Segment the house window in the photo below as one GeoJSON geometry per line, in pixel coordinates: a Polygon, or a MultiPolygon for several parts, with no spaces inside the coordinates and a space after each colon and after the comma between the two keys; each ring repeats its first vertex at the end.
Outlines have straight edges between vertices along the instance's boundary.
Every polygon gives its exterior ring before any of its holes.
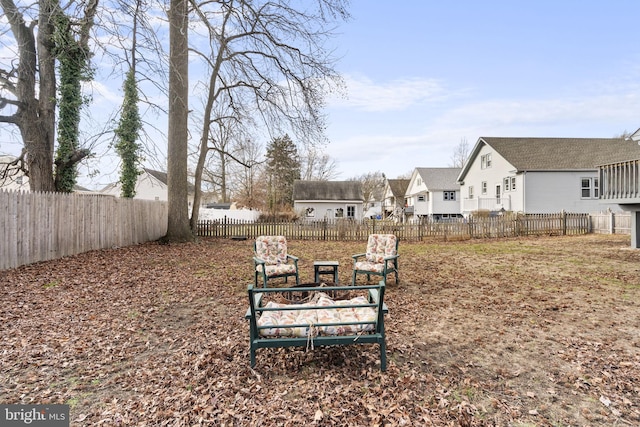
{"type": "Polygon", "coordinates": [[[417,201],[420,202],[425,202],[426,200],[425,201],[425,197],[424,195],[420,195],[417,197],[417,201]]]}
{"type": "Polygon", "coordinates": [[[338,218],[342,218],[344,215],[344,209],[342,208],[337,208],[335,213],[335,217],[338,218]]]}
{"type": "Polygon", "coordinates": [[[510,178],[511,182],[511,191],[515,191],[516,189],[516,177],[512,177],[510,178]]]}
{"type": "Polygon", "coordinates": [[[351,218],[351,219],[355,218],[355,208],[357,208],[353,205],[348,205],[347,208],[347,218],[351,218]]]}
{"type": "Polygon", "coordinates": [[[21,185],[23,184],[23,178],[24,177],[20,176],[16,178],[16,184],[21,185]]]}
{"type": "Polygon", "coordinates": [[[473,186],[469,186],[468,189],[468,197],[469,199],[473,199],[474,197],[474,190],[473,186]]]}
{"type": "Polygon", "coordinates": [[[502,186],[498,185],[496,187],[496,204],[500,204],[501,202],[501,187],[502,186]]]}
{"type": "Polygon", "coordinates": [[[588,199],[592,198],[596,199],[599,198],[600,193],[599,188],[599,178],[581,178],[581,199],[588,199]]]}
{"type": "Polygon", "coordinates": [[[306,217],[315,217],[315,209],[311,207],[307,207],[309,208],[306,208],[306,217]]]}
{"type": "Polygon", "coordinates": [[[487,182],[485,181],[484,180],[481,184],[481,193],[484,195],[488,194],[487,193],[487,182]]]}
{"type": "Polygon", "coordinates": [[[509,178],[505,178],[503,179],[504,187],[504,191],[510,191],[510,180],[509,178]]]}
{"type": "Polygon", "coordinates": [[[456,195],[455,191],[444,191],[443,194],[443,199],[446,201],[454,201],[456,200],[455,193],[456,195]]]}
{"type": "Polygon", "coordinates": [[[486,154],[481,156],[481,169],[483,169],[490,168],[492,163],[491,154],[492,153],[488,153],[486,154]]]}

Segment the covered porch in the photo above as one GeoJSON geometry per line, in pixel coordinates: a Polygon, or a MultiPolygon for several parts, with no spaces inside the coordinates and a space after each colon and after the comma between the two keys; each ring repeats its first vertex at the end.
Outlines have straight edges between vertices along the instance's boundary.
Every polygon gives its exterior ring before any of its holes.
{"type": "Polygon", "coordinates": [[[613,163],[599,166],[600,200],[607,203],[617,203],[621,209],[631,212],[631,246],[634,248],[640,248],[640,159],[636,159],[613,163]]]}

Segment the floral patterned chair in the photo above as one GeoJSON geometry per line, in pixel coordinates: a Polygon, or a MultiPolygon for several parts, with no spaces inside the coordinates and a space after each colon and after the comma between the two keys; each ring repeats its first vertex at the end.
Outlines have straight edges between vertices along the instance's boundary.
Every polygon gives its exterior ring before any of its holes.
{"type": "Polygon", "coordinates": [[[254,243],[254,284],[257,288],[258,281],[258,277],[262,276],[263,286],[265,289],[269,279],[278,278],[285,278],[285,283],[291,275],[296,278],[296,285],[299,285],[298,264],[298,258],[287,253],[287,242],[285,236],[259,236],[254,243]]]}
{"type": "Polygon", "coordinates": [[[356,254],[352,256],[354,262],[352,284],[356,284],[356,278],[358,274],[366,274],[368,282],[371,275],[381,276],[386,284],[387,275],[391,273],[395,273],[395,280],[398,284],[398,248],[399,240],[394,234],[371,234],[368,238],[366,253],[356,254]]]}

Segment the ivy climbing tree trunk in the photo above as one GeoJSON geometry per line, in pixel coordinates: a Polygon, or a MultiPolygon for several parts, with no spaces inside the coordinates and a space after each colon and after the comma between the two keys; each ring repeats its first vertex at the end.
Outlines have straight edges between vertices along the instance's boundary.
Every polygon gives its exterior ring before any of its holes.
{"type": "Polygon", "coordinates": [[[117,140],[115,147],[121,159],[120,183],[121,185],[121,197],[126,198],[133,198],[136,193],[135,189],[139,172],[138,168],[140,145],[137,143],[142,124],[138,106],[139,97],[136,76],[137,22],[140,9],[140,1],[137,0],[133,17],[133,35],[131,51],[131,59],[130,68],[124,83],[124,96],[120,120],[117,128],[115,132],[117,140]]]}
{"type": "Polygon", "coordinates": [[[189,226],[187,166],[188,144],[188,0],[171,0],[169,14],[170,36],[169,96],[168,139],[168,162],[167,169],[168,191],[168,226],[166,238],[169,242],[178,242],[192,240],[193,235],[189,226]]]}
{"type": "Polygon", "coordinates": [[[60,84],[58,134],[58,145],[55,161],[55,186],[57,191],[64,192],[72,192],[77,180],[77,164],[90,153],[89,149],[80,149],[79,132],[81,106],[87,102],[82,96],[81,82],[90,80],[93,76],[90,66],[89,33],[94,21],[98,0],[92,0],[87,3],[84,19],[79,24],[79,31],[75,32],[71,21],[62,10],[56,10],[54,17],[54,53],[59,63],[60,84]]]}
{"type": "Polygon", "coordinates": [[[115,131],[118,140],[115,147],[121,159],[120,183],[121,185],[121,197],[126,198],[133,198],[136,194],[135,189],[139,173],[138,169],[139,147],[137,141],[139,136],[139,132],[142,126],[138,107],[138,94],[135,73],[135,68],[131,68],[127,75],[124,85],[124,97],[121,115],[118,127],[115,131]]]}

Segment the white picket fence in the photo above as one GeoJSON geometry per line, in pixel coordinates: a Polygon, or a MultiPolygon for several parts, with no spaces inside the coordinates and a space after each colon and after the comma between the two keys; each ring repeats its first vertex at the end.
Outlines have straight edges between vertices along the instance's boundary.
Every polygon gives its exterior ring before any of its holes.
{"type": "Polygon", "coordinates": [[[168,220],[168,209],[167,202],[131,199],[123,199],[110,196],[99,195],[23,192],[0,190],[0,270],[76,254],[93,250],[132,245],[154,240],[166,235],[168,220]]]}

